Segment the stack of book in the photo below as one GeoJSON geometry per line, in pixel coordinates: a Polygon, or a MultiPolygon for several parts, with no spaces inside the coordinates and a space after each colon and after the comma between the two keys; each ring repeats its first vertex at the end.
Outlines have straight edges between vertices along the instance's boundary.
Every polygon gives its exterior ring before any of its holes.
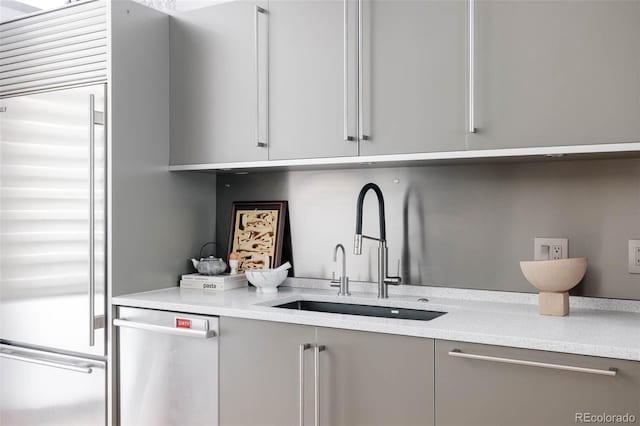
{"type": "Polygon", "coordinates": [[[247,286],[248,284],[245,274],[224,274],[211,276],[196,273],[192,274],[182,275],[180,283],[180,288],[196,289],[218,291],[223,291],[247,286]]]}

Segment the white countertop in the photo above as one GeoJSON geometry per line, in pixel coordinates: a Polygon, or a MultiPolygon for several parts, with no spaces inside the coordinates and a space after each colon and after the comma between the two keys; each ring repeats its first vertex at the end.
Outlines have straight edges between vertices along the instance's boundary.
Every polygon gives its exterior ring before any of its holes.
{"type": "MultiPolygon", "coordinates": [[[[454,298],[455,291],[446,293],[450,297],[429,297],[429,302],[418,302],[417,298],[425,296],[392,295],[387,299],[379,301],[374,293],[354,292],[348,297],[337,297],[334,289],[281,287],[277,294],[259,294],[253,287],[217,292],[172,287],[165,289],[113,298],[112,304],[119,305],[200,314],[243,318],[366,331],[523,348],[640,361],[640,313],[632,311],[598,309],[572,305],[570,315],[566,317],[539,316],[536,304],[488,300],[486,296],[475,300],[468,298],[454,298]],[[276,308],[270,306],[300,299],[389,306],[440,311],[448,313],[430,321],[417,321],[322,313],[276,308]]],[[[515,299],[531,301],[531,297],[519,298],[515,299]]]]}

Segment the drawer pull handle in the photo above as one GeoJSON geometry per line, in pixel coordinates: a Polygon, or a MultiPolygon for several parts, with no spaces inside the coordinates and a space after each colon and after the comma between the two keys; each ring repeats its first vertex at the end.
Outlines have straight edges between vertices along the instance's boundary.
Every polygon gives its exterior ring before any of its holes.
{"type": "Polygon", "coordinates": [[[606,370],[557,364],[539,362],[506,358],[466,353],[461,352],[458,348],[448,352],[448,355],[453,357],[471,359],[502,363],[544,368],[585,373],[608,376],[616,376],[617,372],[616,368],[610,368],[606,370]]]}
{"type": "Polygon", "coordinates": [[[2,351],[0,354],[0,358],[4,358],[24,362],[56,368],[77,372],[86,374],[90,374],[94,371],[91,366],[52,361],[38,358],[30,354],[24,354],[14,353],[11,351],[2,351]]]}

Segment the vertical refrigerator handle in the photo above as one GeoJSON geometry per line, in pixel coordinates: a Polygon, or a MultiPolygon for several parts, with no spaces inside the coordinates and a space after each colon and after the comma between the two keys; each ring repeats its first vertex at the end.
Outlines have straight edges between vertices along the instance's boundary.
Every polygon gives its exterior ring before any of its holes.
{"type": "Polygon", "coordinates": [[[89,346],[95,346],[95,325],[94,321],[95,315],[95,175],[94,171],[95,167],[95,97],[92,93],[89,97],[90,130],[89,145],[89,286],[88,290],[89,296],[89,346]]]}
{"type": "Polygon", "coordinates": [[[95,311],[95,212],[95,125],[105,125],[104,113],[95,110],[95,94],[89,95],[89,281],[88,285],[89,307],[89,346],[95,346],[95,329],[103,327],[104,317],[96,318],[95,311]]]}
{"type": "MultiPolygon", "coordinates": [[[[260,93],[260,37],[259,32],[260,28],[259,23],[259,18],[261,14],[267,15],[267,10],[257,5],[256,4],[254,11],[254,30],[255,40],[254,38],[255,47],[256,85],[256,135],[257,147],[262,148],[268,147],[268,95],[266,100],[267,104],[267,107],[265,111],[267,128],[267,136],[262,140],[260,136],[260,104],[261,100],[260,93]]],[[[267,42],[267,62],[268,60],[268,40],[267,42]]],[[[268,75],[267,77],[267,85],[268,83],[268,75]]],[[[267,89],[267,96],[268,94],[268,87],[267,89]]]]}

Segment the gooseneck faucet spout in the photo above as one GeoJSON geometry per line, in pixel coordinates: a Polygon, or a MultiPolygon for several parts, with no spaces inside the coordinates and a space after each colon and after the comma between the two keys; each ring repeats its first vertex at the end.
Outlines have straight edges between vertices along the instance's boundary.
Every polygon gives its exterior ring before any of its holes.
{"type": "Polygon", "coordinates": [[[390,277],[387,275],[388,271],[388,251],[386,241],[386,226],[384,206],[384,198],[381,190],[379,186],[373,183],[365,184],[359,193],[357,202],[356,225],[356,231],[354,239],[354,255],[362,255],[362,242],[363,238],[373,240],[379,242],[378,257],[378,298],[388,298],[388,284],[397,285],[401,281],[400,277],[390,277]],[[363,208],[364,201],[366,194],[371,190],[375,191],[378,201],[379,224],[380,230],[379,237],[377,238],[365,235],[362,232],[363,208]]]}
{"type": "Polygon", "coordinates": [[[369,190],[373,190],[377,196],[378,202],[379,223],[380,229],[379,238],[365,237],[366,238],[377,240],[382,242],[386,242],[386,224],[385,213],[384,198],[381,190],[378,185],[371,183],[367,183],[361,190],[358,196],[357,204],[356,223],[356,243],[354,249],[354,254],[359,255],[361,254],[362,246],[361,247],[362,239],[363,206],[365,197],[369,190]]]}
{"type": "Polygon", "coordinates": [[[344,246],[341,244],[337,244],[334,249],[333,257],[333,261],[337,263],[337,258],[338,250],[341,250],[342,254],[342,272],[340,278],[337,280],[332,280],[332,283],[336,283],[339,288],[338,295],[341,296],[350,296],[349,287],[349,279],[346,273],[346,252],[344,246]]]}

